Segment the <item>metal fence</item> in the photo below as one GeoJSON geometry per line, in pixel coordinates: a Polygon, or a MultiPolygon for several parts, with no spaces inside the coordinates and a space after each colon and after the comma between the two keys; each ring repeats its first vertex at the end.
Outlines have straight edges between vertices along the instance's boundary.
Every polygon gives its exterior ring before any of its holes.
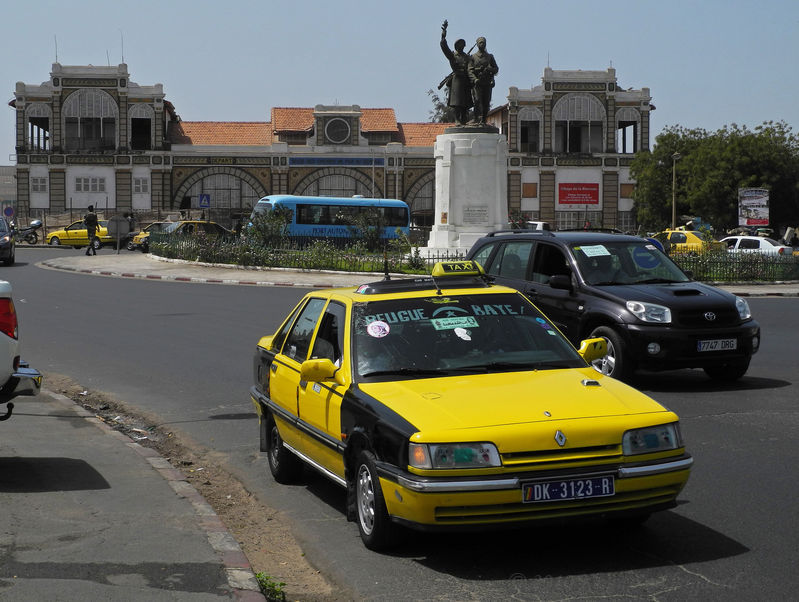
{"type": "Polygon", "coordinates": [[[690,271],[695,280],[707,282],[774,282],[799,280],[799,256],[789,255],[770,255],[759,253],[732,253],[724,251],[720,252],[710,252],[698,255],[676,254],[671,257],[684,271],[690,271]]]}

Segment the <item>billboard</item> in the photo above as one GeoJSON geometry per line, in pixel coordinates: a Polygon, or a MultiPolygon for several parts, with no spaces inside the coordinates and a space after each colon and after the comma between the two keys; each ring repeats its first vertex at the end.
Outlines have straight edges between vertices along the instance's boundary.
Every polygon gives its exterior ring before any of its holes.
{"type": "Polygon", "coordinates": [[[769,224],[769,190],[761,188],[739,188],[738,193],[738,204],[739,226],[764,226],[769,224]]]}
{"type": "Polygon", "coordinates": [[[599,205],[599,183],[559,183],[558,188],[558,200],[559,204],[574,205],[599,205]]]}

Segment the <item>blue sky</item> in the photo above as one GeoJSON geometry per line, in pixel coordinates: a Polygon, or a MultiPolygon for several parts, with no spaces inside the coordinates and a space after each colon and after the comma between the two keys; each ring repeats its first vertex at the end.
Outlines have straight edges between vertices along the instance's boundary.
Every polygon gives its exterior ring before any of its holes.
{"type": "MultiPolygon", "coordinates": [[[[663,128],[675,124],[712,130],[734,123],[753,127],[767,120],[784,121],[799,130],[799,3],[795,0],[640,1],[613,3],[584,0],[511,0],[446,2],[406,0],[400,2],[229,0],[138,0],[134,2],[30,0],[5,4],[3,33],[0,37],[0,83],[11,101],[16,81],[39,83],[47,80],[57,52],[61,65],[115,65],[126,60],[132,81],[144,86],[163,82],[167,98],[185,121],[268,121],[271,107],[335,104],[394,108],[399,122],[428,122],[431,103],[426,93],[448,73],[448,65],[439,48],[440,26],[445,18],[449,21],[449,41],[462,37],[470,44],[483,35],[500,68],[492,104],[504,104],[509,86],[528,88],[539,84],[544,68],[598,70],[615,67],[620,87],[650,88],[656,110],[652,115],[652,143],[663,128]]],[[[14,111],[7,106],[0,122],[0,164],[9,164],[14,144],[14,111]]]]}

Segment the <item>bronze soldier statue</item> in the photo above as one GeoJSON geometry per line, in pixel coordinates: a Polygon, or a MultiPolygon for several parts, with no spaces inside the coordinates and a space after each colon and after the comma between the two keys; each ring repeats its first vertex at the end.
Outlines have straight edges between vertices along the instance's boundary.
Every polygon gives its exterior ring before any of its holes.
{"type": "Polygon", "coordinates": [[[443,24],[440,44],[442,51],[449,61],[452,72],[438,85],[439,90],[446,84],[447,88],[447,106],[452,107],[457,124],[464,125],[469,121],[469,110],[472,105],[472,86],[468,72],[470,60],[470,55],[464,52],[465,40],[459,39],[454,42],[454,53],[448,46],[446,38],[448,23],[445,19],[443,24]]]}
{"type": "Polygon", "coordinates": [[[495,84],[494,76],[498,73],[498,67],[492,54],[486,52],[486,41],[485,37],[478,37],[476,44],[478,49],[470,58],[468,73],[472,87],[474,107],[474,117],[472,123],[481,125],[485,125],[490,105],[492,90],[495,84]]]}

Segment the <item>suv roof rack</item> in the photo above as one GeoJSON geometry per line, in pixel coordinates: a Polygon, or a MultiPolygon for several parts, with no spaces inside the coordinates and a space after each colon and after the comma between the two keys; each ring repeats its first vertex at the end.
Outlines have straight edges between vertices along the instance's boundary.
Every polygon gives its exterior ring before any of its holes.
{"type": "Polygon", "coordinates": [[[513,234],[535,235],[555,237],[554,231],[546,230],[535,230],[515,229],[512,230],[499,230],[490,232],[485,235],[488,237],[493,237],[498,235],[513,234]]]}

